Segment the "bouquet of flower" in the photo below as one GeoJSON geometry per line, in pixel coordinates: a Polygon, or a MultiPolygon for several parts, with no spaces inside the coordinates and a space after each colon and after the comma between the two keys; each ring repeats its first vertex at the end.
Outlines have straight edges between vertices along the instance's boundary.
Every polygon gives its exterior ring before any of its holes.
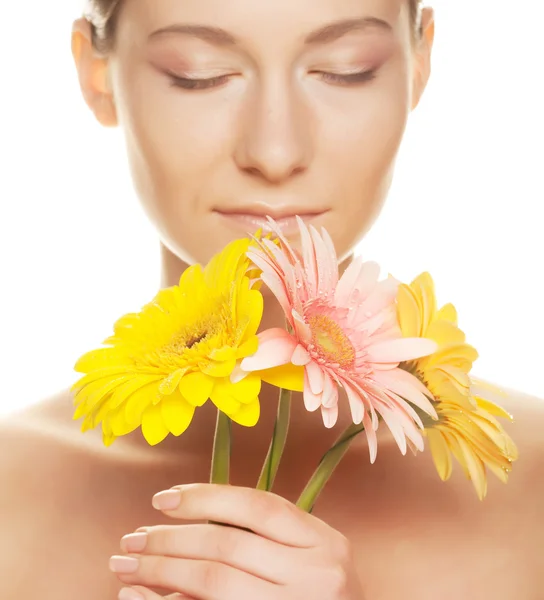
{"type": "Polygon", "coordinates": [[[377,459],[379,426],[388,427],[402,453],[423,451],[426,437],[441,480],[450,478],[454,455],[482,500],[487,492],[487,468],[505,483],[518,450],[496,417],[512,418],[494,402],[473,393],[472,366],[478,355],[458,326],[456,309],[449,303],[438,310],[432,277],[425,272],[407,286],[390,276],[381,281],[379,265],[355,257],[340,277],[334,244],[324,228],[319,232],[299,219],[301,252],[291,246],[270,218],[271,235],[233,241],[203,268],[197,264],[186,269],[176,286],[160,291],[140,312],[125,315],[115,323],[113,335],[104,341],[104,346],[80,357],[75,370],[84,374],[74,386],[75,420],[83,417],[82,432],[101,425],[105,445],[139,428],[150,445],[158,444],[170,434],[178,437],[189,427],[196,410],[210,400],[218,410],[210,482],[228,484],[232,422],[249,428],[258,424],[260,413],[259,395],[263,381],[279,388],[278,414],[272,438],[257,488],[271,491],[287,437],[292,391],[301,392],[307,411],[321,411],[325,428],[335,426],[340,410],[349,410],[352,423],[323,457],[296,504],[310,513],[318,496],[355,437],[364,432],[367,438],[371,463],[377,459]],[[267,286],[285,313],[286,327],[259,331],[263,310],[262,285],[267,286]]]}

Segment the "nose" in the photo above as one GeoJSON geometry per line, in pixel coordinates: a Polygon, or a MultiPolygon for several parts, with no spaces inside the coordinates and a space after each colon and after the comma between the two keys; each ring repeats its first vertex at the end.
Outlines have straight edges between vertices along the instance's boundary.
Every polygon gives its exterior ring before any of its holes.
{"type": "Polygon", "coordinates": [[[310,163],[312,152],[311,118],[302,98],[296,96],[296,92],[283,83],[278,82],[257,88],[242,116],[242,131],[235,150],[235,160],[239,168],[248,173],[259,177],[270,183],[279,184],[305,171],[310,163]]]}

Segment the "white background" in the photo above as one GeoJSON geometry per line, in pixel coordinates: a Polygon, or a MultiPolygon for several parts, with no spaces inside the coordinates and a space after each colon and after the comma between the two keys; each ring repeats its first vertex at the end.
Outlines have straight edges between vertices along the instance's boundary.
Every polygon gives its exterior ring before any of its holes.
{"type": "MultiPolygon", "coordinates": [[[[434,275],[440,303],[453,301],[460,314],[460,324],[481,355],[473,373],[506,386],[544,397],[543,303],[544,117],[542,25],[544,14],[541,0],[526,0],[521,6],[511,0],[435,0],[437,27],[432,80],[422,103],[412,118],[399,160],[395,183],[386,209],[360,250],[402,280],[409,280],[425,269],[434,275]]],[[[100,129],[81,100],[70,55],[70,20],[78,16],[79,0],[9,2],[3,7],[0,46],[0,251],[2,285],[0,295],[0,414],[12,411],[62,389],[74,381],[73,363],[81,353],[97,346],[109,335],[114,319],[150,300],[158,286],[158,244],[133,195],[119,132],[100,129]]]]}

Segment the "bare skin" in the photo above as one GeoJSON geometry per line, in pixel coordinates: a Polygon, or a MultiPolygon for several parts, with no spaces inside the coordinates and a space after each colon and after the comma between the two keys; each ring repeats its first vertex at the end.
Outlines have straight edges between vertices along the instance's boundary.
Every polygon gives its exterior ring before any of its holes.
{"type": "MultiPolygon", "coordinates": [[[[411,109],[417,106],[428,80],[434,31],[432,10],[423,11],[421,37],[414,41],[405,0],[228,0],[123,0],[113,52],[103,57],[92,48],[89,24],[81,19],[74,24],[73,53],[84,98],[101,125],[123,127],[137,193],[162,243],[162,287],[174,285],[189,263],[204,263],[226,243],[246,233],[232,212],[255,218],[301,215],[329,231],[342,260],[346,261],[378,215],[390,185],[396,156],[411,109]],[[181,23],[220,28],[239,41],[234,44],[211,38],[170,31],[181,23]],[[330,36],[330,23],[358,19],[359,26],[330,36]],[[206,90],[188,89],[188,80],[217,78],[206,90]]],[[[365,438],[358,439],[320,499],[312,519],[295,510],[279,535],[289,535],[306,524],[319,541],[317,556],[331,568],[318,570],[302,551],[282,571],[293,580],[278,597],[287,600],[309,596],[314,600],[478,599],[539,600],[543,586],[544,558],[541,508],[544,503],[543,450],[544,403],[513,391],[503,405],[516,416],[515,424],[506,426],[521,450],[507,487],[492,479],[487,499],[481,504],[458,468],[448,484],[440,482],[429,454],[403,457],[384,427],[380,429],[378,462],[370,466],[365,438]],[[338,554],[332,547],[339,539],[350,552],[338,554]]],[[[66,391],[0,423],[0,514],[4,515],[0,540],[0,597],[4,600],[113,600],[123,585],[136,586],[148,600],[159,598],[143,588],[165,589],[158,580],[146,582],[143,572],[130,576],[115,575],[108,570],[108,557],[128,551],[119,539],[141,527],[185,525],[188,513],[196,523],[207,520],[206,503],[192,494],[178,512],[160,512],[151,506],[151,496],[172,486],[207,481],[215,416],[211,403],[200,410],[182,438],[169,437],[156,448],[148,447],[138,431],[116,441],[112,448],[104,448],[98,431],[82,435],[72,420],[71,397],[66,391]]],[[[274,419],[275,393],[265,389],[261,396],[263,411],[257,428],[236,428],[231,480],[239,497],[225,496],[225,489],[196,488],[222,506],[213,520],[220,521],[236,509],[255,524],[264,497],[271,515],[285,507],[277,496],[251,494],[265,454],[274,419]]],[[[309,415],[295,397],[291,434],[274,492],[293,502],[324,452],[349,421],[349,413],[344,410],[334,431],[325,430],[317,414],[309,415]]],[[[262,328],[282,325],[282,316],[268,298],[262,328]]],[[[188,597],[245,600],[248,588],[241,586],[235,595],[195,593],[188,597]]],[[[180,587],[190,584],[191,569],[175,568],[180,587]]],[[[286,547],[274,547],[280,561],[291,555],[286,547]]],[[[190,530],[176,528],[177,540],[190,530]]]]}
{"type": "MultiPolygon", "coordinates": [[[[480,503],[458,467],[449,483],[439,481],[429,454],[401,456],[394,442],[383,432],[377,462],[371,467],[363,437],[352,448],[319,501],[314,514],[350,540],[365,600],[489,598],[500,600],[539,600],[544,562],[541,509],[544,496],[542,427],[544,403],[528,396],[512,395],[507,407],[517,414],[517,421],[507,429],[520,446],[520,457],[507,486],[491,480],[488,497],[480,503]]],[[[113,600],[122,585],[107,568],[108,556],[119,553],[120,538],[143,526],[188,523],[170,518],[150,506],[153,494],[178,484],[208,481],[209,439],[202,440],[202,451],[190,439],[180,448],[146,448],[138,433],[106,450],[95,432],[82,436],[71,420],[70,395],[62,394],[2,422],[0,475],[4,484],[0,507],[4,518],[0,547],[2,559],[1,597],[7,600],[39,598],[55,600],[113,600]]],[[[293,502],[328,441],[323,433],[321,442],[301,449],[296,441],[288,447],[275,491],[293,502]]],[[[237,427],[233,459],[232,483],[242,486],[254,486],[265,447],[254,440],[267,437],[237,427]],[[254,452],[247,453],[247,443],[252,439],[254,452]]],[[[212,431],[213,409],[193,424],[212,431]]]]}

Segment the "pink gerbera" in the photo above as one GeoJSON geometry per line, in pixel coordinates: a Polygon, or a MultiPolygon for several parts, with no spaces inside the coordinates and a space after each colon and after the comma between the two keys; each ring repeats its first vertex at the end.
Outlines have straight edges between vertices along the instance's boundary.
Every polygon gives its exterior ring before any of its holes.
{"type": "Polygon", "coordinates": [[[276,297],[285,312],[290,331],[278,328],[270,329],[259,334],[259,347],[257,353],[243,360],[240,368],[245,372],[271,370],[273,382],[281,386],[283,368],[292,377],[293,365],[304,370],[303,396],[307,411],[321,410],[325,427],[333,427],[338,418],[339,386],[345,390],[354,424],[363,423],[369,443],[371,462],[375,461],[377,450],[376,432],[380,415],[391,431],[402,453],[406,453],[407,439],[418,449],[423,449],[422,422],[412,404],[436,419],[436,413],[429,399],[433,396],[418,379],[399,367],[399,363],[431,354],[436,350],[436,344],[430,340],[419,338],[403,338],[397,319],[396,300],[399,282],[392,277],[378,282],[380,269],[376,263],[354,259],[339,280],[337,256],[331,238],[323,228],[321,234],[313,227],[307,228],[302,219],[298,218],[301,239],[302,255],[291,247],[274,221],[269,219],[271,230],[278,236],[276,242],[266,239],[258,240],[248,256],[262,272],[262,279],[276,297]]]}

